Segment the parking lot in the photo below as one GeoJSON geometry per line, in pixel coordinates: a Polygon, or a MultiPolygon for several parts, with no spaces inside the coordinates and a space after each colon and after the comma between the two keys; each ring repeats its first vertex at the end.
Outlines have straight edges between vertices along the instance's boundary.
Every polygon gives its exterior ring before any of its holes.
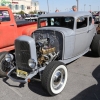
{"type": "Polygon", "coordinates": [[[0,100],[100,100],[100,94],[99,96],[100,90],[100,58],[94,57],[90,52],[84,56],[73,62],[68,65],[67,66],[69,74],[68,75],[68,81],[65,88],[61,94],[51,97],[50,97],[42,87],[40,81],[33,81],[29,83],[22,85],[24,84],[21,84],[13,82],[9,79],[5,78],[1,78],[0,81],[0,100]]]}

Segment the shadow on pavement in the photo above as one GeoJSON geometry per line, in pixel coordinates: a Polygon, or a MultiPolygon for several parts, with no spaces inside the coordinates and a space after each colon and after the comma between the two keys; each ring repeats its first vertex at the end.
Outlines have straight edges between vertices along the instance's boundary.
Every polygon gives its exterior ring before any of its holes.
{"type": "Polygon", "coordinates": [[[98,58],[95,54],[90,51],[83,56],[88,57],[98,58]]]}
{"type": "Polygon", "coordinates": [[[84,90],[73,98],[70,100],[100,100],[100,64],[93,72],[92,74],[95,79],[96,79],[97,83],[98,84],[95,84],[92,86],[84,90]]]}
{"type": "Polygon", "coordinates": [[[21,88],[24,87],[24,83],[20,83],[19,86],[13,85],[12,85],[6,81],[10,78],[6,77],[4,79],[3,77],[3,82],[7,84],[9,86],[13,87],[17,87],[21,88]]]}
{"type": "Polygon", "coordinates": [[[45,91],[41,84],[41,81],[37,81],[33,80],[29,83],[28,82],[28,86],[31,91],[35,93],[43,96],[49,97],[51,96],[47,93],[46,89],[45,91]]]}
{"type": "MultiPolygon", "coordinates": [[[[34,80],[30,80],[32,81],[28,83],[28,86],[31,91],[37,94],[44,96],[50,97],[50,96],[46,91],[46,89],[45,91],[43,87],[42,89],[41,81],[34,80]]],[[[10,78],[6,77],[4,77],[3,80],[3,82],[7,84],[8,86],[21,88],[24,87],[24,83],[20,83],[17,87],[17,85],[12,85],[8,82],[6,81],[10,78]]]]}

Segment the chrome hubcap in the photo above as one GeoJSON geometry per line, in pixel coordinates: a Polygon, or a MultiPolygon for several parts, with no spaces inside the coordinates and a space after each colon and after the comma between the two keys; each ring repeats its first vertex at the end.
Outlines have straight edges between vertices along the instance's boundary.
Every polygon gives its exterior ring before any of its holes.
{"type": "Polygon", "coordinates": [[[63,69],[59,69],[54,73],[52,81],[52,85],[55,90],[59,90],[63,85],[65,80],[65,71],[63,69]]]}

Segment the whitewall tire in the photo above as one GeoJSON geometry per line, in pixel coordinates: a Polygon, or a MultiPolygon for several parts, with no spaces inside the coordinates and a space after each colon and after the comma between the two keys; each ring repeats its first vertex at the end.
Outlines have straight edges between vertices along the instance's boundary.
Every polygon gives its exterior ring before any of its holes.
{"type": "Polygon", "coordinates": [[[49,94],[53,96],[54,95],[56,95],[62,92],[67,82],[68,76],[68,72],[66,67],[62,62],[56,61],[51,62],[49,65],[48,64],[44,71],[42,77],[42,81],[41,79],[43,87],[46,89],[49,94]]]}

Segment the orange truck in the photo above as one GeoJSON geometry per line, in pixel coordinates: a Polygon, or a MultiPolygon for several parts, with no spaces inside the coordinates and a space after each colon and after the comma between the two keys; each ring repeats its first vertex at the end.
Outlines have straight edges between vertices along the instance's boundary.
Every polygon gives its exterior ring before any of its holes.
{"type": "Polygon", "coordinates": [[[12,12],[10,8],[4,6],[2,7],[1,5],[0,10],[0,52],[7,51],[15,50],[14,49],[14,42],[16,38],[22,35],[26,35],[31,36],[33,32],[37,29],[37,22],[29,22],[24,20],[20,21],[16,21],[12,12]]]}

